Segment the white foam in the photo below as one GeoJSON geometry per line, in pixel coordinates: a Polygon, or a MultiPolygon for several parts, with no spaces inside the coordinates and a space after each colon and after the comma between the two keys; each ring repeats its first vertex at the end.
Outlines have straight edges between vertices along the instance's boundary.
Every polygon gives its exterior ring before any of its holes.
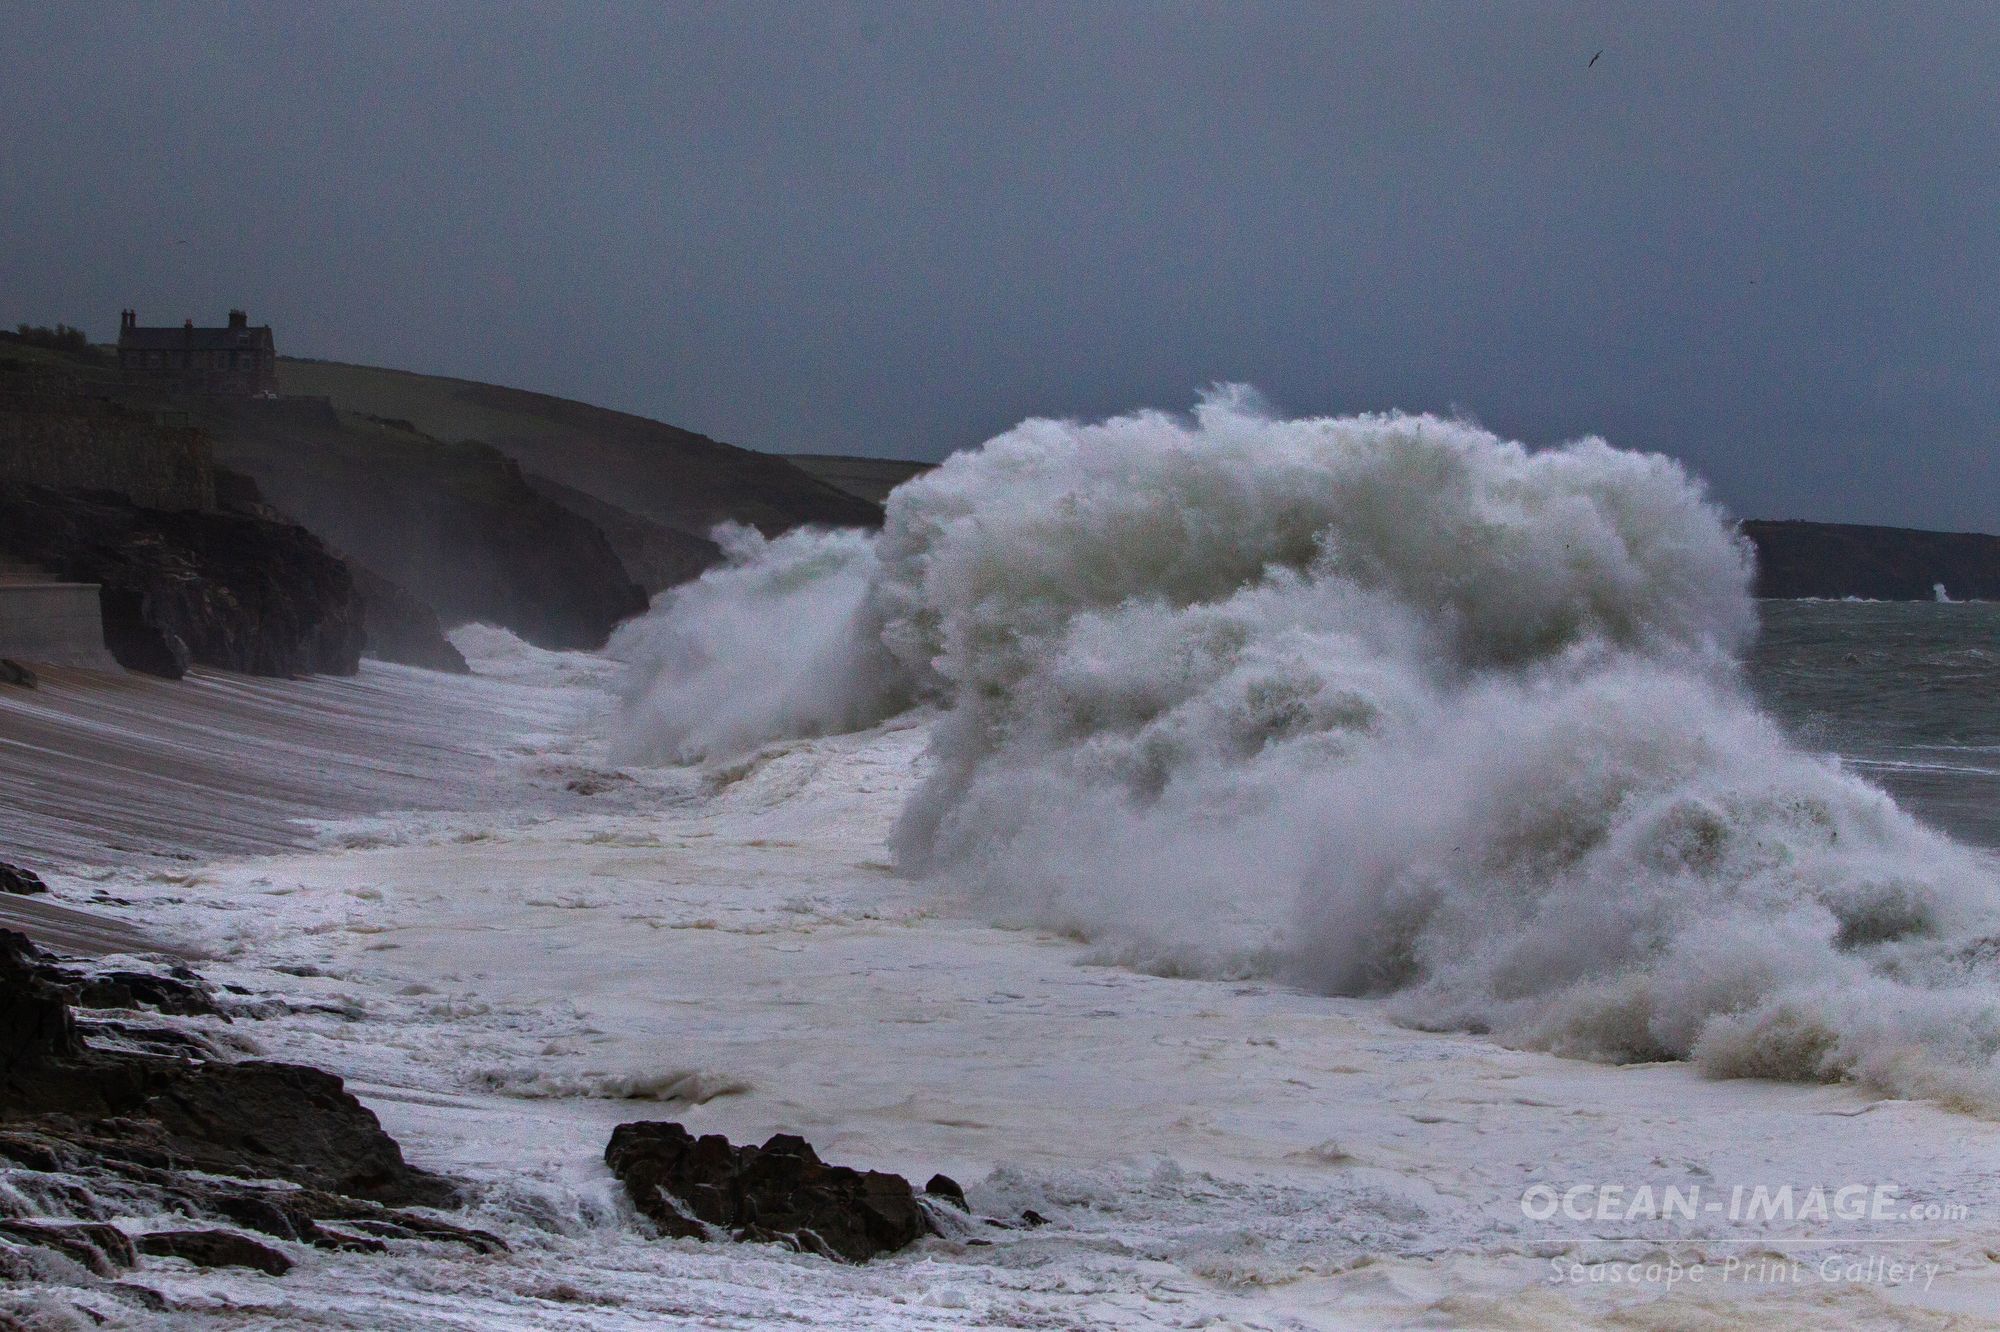
{"type": "Polygon", "coordinates": [[[800,530],[769,542],[749,527],[725,526],[714,533],[729,562],[693,583],[666,592],[653,613],[620,627],[609,647],[611,657],[638,664],[628,680],[619,754],[685,761],[706,755],[739,753],[765,740],[851,730],[890,715],[908,700],[895,686],[896,665],[856,621],[877,572],[872,540],[860,533],[800,530]]]}

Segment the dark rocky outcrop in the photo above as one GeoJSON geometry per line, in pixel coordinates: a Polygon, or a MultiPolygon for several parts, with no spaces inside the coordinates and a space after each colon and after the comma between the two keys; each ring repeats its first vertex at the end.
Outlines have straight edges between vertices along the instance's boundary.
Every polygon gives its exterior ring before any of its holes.
{"type": "Polygon", "coordinates": [[[333,1075],[309,1067],[261,1061],[231,1062],[188,1031],[143,1029],[80,1014],[92,1004],[191,1012],[213,1005],[213,993],[194,976],[72,971],[14,932],[0,931],[0,1165],[7,1169],[10,1202],[0,1206],[0,1276],[15,1270],[22,1246],[51,1252],[102,1277],[133,1264],[139,1254],[174,1256],[206,1266],[235,1264],[279,1275],[291,1265],[285,1255],[239,1230],[326,1248],[375,1252],[392,1239],[446,1241],[493,1253],[505,1247],[495,1236],[405,1209],[454,1202],[454,1186],[405,1162],[397,1145],[333,1075]],[[173,1215],[205,1224],[142,1236],[136,1248],[111,1219],[146,1214],[173,1215]],[[33,1202],[40,1214],[19,1215],[23,1201],[33,1202]]]}
{"type": "Polygon", "coordinates": [[[212,989],[185,966],[175,965],[161,974],[118,969],[80,973],[56,971],[54,979],[72,1005],[88,1009],[148,1010],[177,1016],[216,1016],[227,1022],[229,1017],[218,1008],[212,989]]]}
{"type": "Polygon", "coordinates": [[[43,894],[49,892],[46,883],[37,875],[32,872],[10,864],[0,863],[0,892],[22,896],[43,894]]]}
{"type": "Polygon", "coordinates": [[[87,1269],[95,1276],[109,1278],[136,1265],[137,1255],[133,1241],[115,1226],[101,1222],[49,1221],[31,1219],[0,1218],[0,1238],[52,1251],[87,1269]]]}
{"type": "MultiPolygon", "coordinates": [[[[364,654],[376,659],[457,674],[469,673],[469,664],[447,638],[434,609],[409,591],[341,552],[363,604],[364,654]]],[[[223,510],[290,525],[294,520],[268,503],[254,478],[229,468],[215,467],[214,472],[218,504],[223,510]]]]}
{"type": "MultiPolygon", "coordinates": [[[[194,1029],[148,1029],[88,1012],[94,1006],[202,1013],[216,1006],[214,992],[191,972],[81,971],[40,951],[19,934],[0,930],[0,1165],[9,1186],[0,1201],[0,1280],[106,1282],[147,1257],[181,1259],[204,1267],[235,1266],[282,1276],[294,1263],[273,1241],[351,1252],[382,1253],[391,1240],[449,1242],[486,1254],[505,1251],[498,1237],[408,1208],[450,1204],[456,1192],[447,1181],[410,1166],[373,1116],[330,1074],[302,1066],[255,1061],[230,1062],[194,1029]],[[114,1221],[133,1216],[173,1217],[172,1228],[130,1237],[114,1221]]],[[[160,1297],[139,1286],[113,1283],[97,1289],[157,1310],[160,1297]]]]}
{"type": "Polygon", "coordinates": [[[364,603],[365,655],[380,660],[455,674],[468,674],[471,668],[462,654],[447,638],[435,610],[402,587],[352,561],[349,566],[364,603]]]}
{"type": "MultiPolygon", "coordinates": [[[[81,1039],[70,1013],[70,995],[91,989],[93,977],[69,979],[21,935],[0,930],[0,1016],[7,1028],[0,1077],[0,1120],[30,1122],[100,1156],[147,1166],[292,1181],[302,1186],[390,1204],[441,1204],[454,1197],[448,1182],[406,1164],[398,1146],[334,1075],[310,1067],[263,1061],[225,1062],[95,1050],[81,1039]]],[[[128,974],[125,993],[98,994],[116,1003],[132,998],[128,974]]]]}
{"type": "MultiPolygon", "coordinates": [[[[336,1251],[381,1252],[392,1239],[455,1243],[482,1253],[505,1252],[506,1244],[491,1233],[445,1221],[426,1213],[318,1189],[247,1177],[247,1172],[207,1173],[178,1164],[152,1165],[120,1155],[99,1153],[98,1144],[79,1140],[46,1121],[10,1121],[0,1117],[0,1167],[6,1168],[18,1196],[37,1198],[47,1208],[67,1209],[72,1215],[97,1219],[128,1215],[173,1215],[201,1222],[203,1231],[229,1226],[290,1242],[336,1251]]],[[[41,1223],[59,1226],[73,1222],[58,1220],[41,1223]]]]}
{"type": "Polygon", "coordinates": [[[668,1236],[706,1239],[718,1232],[739,1240],[775,1242],[855,1263],[898,1250],[935,1231],[909,1182],[897,1175],[824,1164],[806,1141],[794,1135],[775,1135],[760,1147],[734,1145],[718,1134],[696,1138],[677,1122],[632,1122],[615,1128],[605,1158],[635,1207],[668,1236]]]}
{"type": "Polygon", "coordinates": [[[0,1114],[5,1112],[7,1088],[17,1081],[39,1076],[39,1070],[53,1061],[76,1058],[82,1050],[63,993],[44,975],[40,953],[22,935],[9,931],[0,931],[0,1114]]]}
{"type": "Polygon", "coordinates": [[[2000,537],[1970,533],[1948,533],[1886,527],[1794,521],[1747,520],[1739,526],[1757,552],[1756,595],[1769,598],[1864,598],[1880,600],[1932,600],[1940,584],[1954,600],[2000,600],[2000,537]]]}
{"type": "Polygon", "coordinates": [[[314,535],[299,527],[240,514],[144,509],[110,492],[66,493],[19,485],[0,485],[0,552],[40,565],[64,580],[100,584],[106,646],[126,668],[177,679],[193,663],[258,675],[351,674],[358,665],[363,635],[361,603],[348,570],[314,535]]]}

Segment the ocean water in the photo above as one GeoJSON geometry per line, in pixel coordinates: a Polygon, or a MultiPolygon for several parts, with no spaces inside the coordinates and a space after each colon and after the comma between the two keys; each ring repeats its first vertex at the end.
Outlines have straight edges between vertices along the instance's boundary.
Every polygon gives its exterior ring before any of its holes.
{"type": "Polygon", "coordinates": [[[1747,656],[1747,671],[1757,696],[1803,745],[1834,752],[1926,821],[1963,841],[1989,848],[2000,847],[2000,603],[1761,602],[1761,633],[1747,656]]]}
{"type": "MultiPolygon", "coordinates": [[[[503,1258],[406,1241],[377,1256],[282,1246],[300,1265],[283,1280],[153,1261],[128,1278],[165,1302],[150,1311],[72,1272],[0,1290],[0,1311],[31,1327],[516,1332],[813,1325],[867,1329],[1793,1326],[1996,1327],[2000,1122],[1857,1084],[1711,1078],[1689,1060],[1620,1065],[1558,1057],[1475,1032],[1421,1030],[1396,1011],[1396,996],[1346,997],[1263,978],[1175,978],[1105,959],[1092,943],[1034,927],[995,928],[983,900],[895,870],[888,843],[933,770],[934,707],[840,734],[776,742],[729,762],[663,767],[616,762],[615,666],[599,657],[538,652],[491,630],[454,635],[482,675],[467,681],[371,664],[346,689],[378,711],[478,720],[477,731],[399,762],[437,789],[427,809],[321,819],[279,851],[52,871],[55,894],[189,944],[208,976],[250,992],[236,1022],[161,1018],[254,1053],[335,1069],[417,1161],[468,1183],[468,1219],[507,1238],[503,1258]],[[1033,1230],[964,1226],[861,1269],[767,1247],[650,1239],[600,1160],[613,1125],[666,1118],[743,1142],[796,1131],[841,1163],[959,1179],[982,1216],[1049,1218],[1033,1230]],[[1909,1206],[1968,1208],[1962,1224],[1819,1226],[1708,1214],[1668,1227],[1526,1218],[1525,1190],[1587,1184],[1711,1189],[1891,1183],[1909,1206]],[[1746,1252],[1776,1255],[1811,1275],[1830,1253],[1924,1264],[1921,1280],[1687,1283],[1554,1280],[1552,1263],[1722,1262],[1746,1252]]],[[[338,682],[299,682],[263,696],[270,723],[319,724],[338,682]]],[[[183,745],[204,695],[184,715],[121,717],[121,734],[142,752],[183,745]]],[[[98,1215],[87,1197],[16,1188],[8,1206],[50,1216],[98,1215]]],[[[118,1213],[126,1228],[176,1227],[185,1218],[118,1213]]],[[[282,776],[292,760],[276,748],[243,752],[282,776]]]]}
{"type": "Polygon", "coordinates": [[[403,1242],[375,1257],[288,1247],[301,1266],[281,1281],[155,1262],[135,1274],[164,1312],[62,1274],[0,1293],[0,1313],[35,1327],[535,1330],[683,1327],[1999,1327],[2000,893],[1993,850],[1993,607],[1758,604],[1727,518],[1677,465],[1591,442],[1531,451],[1461,422],[1397,416],[1287,422],[1224,393],[1191,414],[1028,424],[896,493],[883,533],[733,534],[726,566],[662,599],[603,655],[544,653],[488,628],[453,635],[480,674],[468,680],[370,663],[356,681],[202,682],[106,708],[81,680],[0,704],[0,757],[34,780],[0,784],[60,898],[171,938],[254,999],[226,1033],[237,1049],[337,1070],[418,1162],[467,1182],[470,1218],[509,1240],[504,1259],[403,1242]],[[1046,1216],[1036,1229],[964,1225],[862,1269],[774,1248],[649,1239],[600,1159],[614,1124],[666,1118],[743,1142],[796,1131],[837,1162],[960,1180],[984,1217],[1046,1216]],[[1849,1226],[1703,1214],[1672,1227],[1525,1214],[1529,1188],[1837,1187],[1859,1182],[1930,1210],[1849,1226]],[[1811,1280],[1571,1281],[1564,1265],[1726,1260],[1773,1255],[1811,1280]],[[1818,1278],[1828,1255],[1924,1264],[1922,1282],[1818,1278]],[[173,836],[171,857],[86,848],[99,790],[124,844],[173,836]],[[171,788],[116,774],[174,771],[171,788]]]}

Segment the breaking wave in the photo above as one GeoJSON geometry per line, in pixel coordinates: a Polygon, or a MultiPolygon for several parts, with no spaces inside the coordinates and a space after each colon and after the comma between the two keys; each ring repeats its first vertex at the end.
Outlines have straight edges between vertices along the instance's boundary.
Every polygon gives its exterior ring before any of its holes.
{"type": "Polygon", "coordinates": [[[1272,975],[1332,994],[1387,994],[1404,1020],[1602,1060],[1691,1059],[1717,1075],[1859,1080],[1889,1091],[2000,1104],[2000,891],[1991,862],[1927,829],[1835,761],[1797,751],[1746,696],[1735,659],[1755,629],[1749,553],[1698,484],[1670,459],[1618,451],[1595,439],[1535,452],[1464,422],[1405,414],[1283,421],[1234,388],[1209,395],[1189,418],[1149,411],[1094,424],[1035,419],[895,491],[882,533],[732,534],[727,565],[669,597],[613,644],[631,667],[624,729],[631,759],[716,760],[774,741],[863,727],[920,702],[939,706],[930,770],[893,839],[903,869],[969,893],[999,920],[1069,931],[1129,965],[1194,976],[1272,975]]]}

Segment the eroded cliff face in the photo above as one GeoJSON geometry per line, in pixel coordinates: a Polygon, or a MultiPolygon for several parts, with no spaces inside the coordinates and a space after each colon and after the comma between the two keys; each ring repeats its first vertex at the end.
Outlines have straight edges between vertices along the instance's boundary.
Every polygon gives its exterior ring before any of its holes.
{"type": "Polygon", "coordinates": [[[713,540],[663,525],[531,471],[523,471],[528,484],[540,494],[593,523],[606,538],[631,576],[651,595],[693,579],[723,560],[722,550],[713,540]]]}
{"type": "Polygon", "coordinates": [[[1739,528],[1757,549],[1757,595],[1768,598],[1863,598],[1879,600],[1932,600],[1941,586],[1952,600],[2000,600],[2000,536],[1800,521],[1745,520],[1739,528]]]}
{"type": "MultiPolygon", "coordinates": [[[[363,603],[364,655],[380,660],[458,674],[470,673],[466,659],[447,638],[432,606],[343,552],[337,552],[346,564],[363,603]]],[[[221,509],[284,524],[293,524],[291,516],[269,505],[253,478],[231,469],[215,468],[215,485],[221,509]]]]}
{"type": "Polygon", "coordinates": [[[0,482],[0,552],[42,567],[63,580],[101,584],[106,644],[121,666],[176,679],[192,664],[267,676],[356,672],[364,641],[363,604],[347,566],[305,528],[241,514],[147,509],[111,492],[66,493],[0,482]]]}
{"type": "Polygon", "coordinates": [[[374,659],[456,674],[469,674],[471,669],[462,653],[446,638],[436,614],[431,607],[396,584],[351,560],[348,567],[364,600],[365,654],[374,659]]]}
{"type": "Polygon", "coordinates": [[[204,404],[201,422],[215,435],[218,458],[252,477],[273,506],[320,534],[344,554],[427,603],[446,626],[482,621],[502,626],[538,646],[554,649],[600,648],[617,622],[644,609],[648,600],[598,527],[532,488],[516,463],[483,443],[442,441],[398,423],[337,411],[321,399],[285,399],[269,402],[204,404]]]}

